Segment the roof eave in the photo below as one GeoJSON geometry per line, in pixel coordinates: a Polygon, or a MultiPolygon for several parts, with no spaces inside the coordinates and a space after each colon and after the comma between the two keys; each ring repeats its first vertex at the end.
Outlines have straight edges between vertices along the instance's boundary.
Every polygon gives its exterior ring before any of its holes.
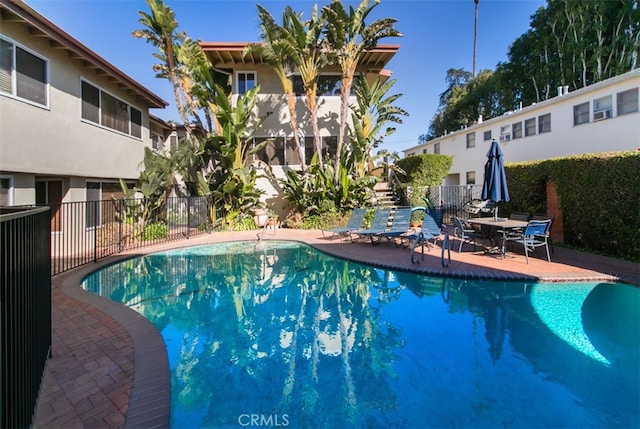
{"type": "Polygon", "coordinates": [[[39,32],[50,40],[51,44],[67,50],[70,58],[81,61],[90,66],[110,76],[124,88],[145,102],[149,108],[164,108],[170,104],[152,92],[67,33],[37,12],[21,0],[0,0],[0,8],[5,10],[17,17],[31,27],[33,31],[39,32]]]}

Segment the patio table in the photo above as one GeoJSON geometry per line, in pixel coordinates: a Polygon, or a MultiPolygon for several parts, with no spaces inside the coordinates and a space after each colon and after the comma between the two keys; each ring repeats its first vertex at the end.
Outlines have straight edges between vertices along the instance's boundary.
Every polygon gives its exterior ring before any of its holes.
{"type": "Polygon", "coordinates": [[[519,220],[515,220],[504,218],[499,218],[487,217],[485,218],[474,218],[464,219],[463,222],[475,225],[484,226],[488,226],[502,232],[502,241],[499,247],[499,251],[502,259],[504,259],[506,252],[505,244],[508,231],[512,231],[518,229],[523,229],[527,226],[528,222],[519,220]]]}

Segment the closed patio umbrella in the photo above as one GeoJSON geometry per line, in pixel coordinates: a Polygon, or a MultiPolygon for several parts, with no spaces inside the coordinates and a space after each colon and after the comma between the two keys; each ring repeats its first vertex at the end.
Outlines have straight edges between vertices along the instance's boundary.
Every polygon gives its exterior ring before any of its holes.
{"type": "MultiPolygon", "coordinates": [[[[484,174],[483,187],[481,197],[485,200],[489,199],[497,203],[501,201],[509,202],[509,197],[503,155],[502,151],[498,142],[494,139],[487,154],[487,161],[485,165],[484,174]]],[[[493,216],[497,218],[497,205],[493,216]]]]}

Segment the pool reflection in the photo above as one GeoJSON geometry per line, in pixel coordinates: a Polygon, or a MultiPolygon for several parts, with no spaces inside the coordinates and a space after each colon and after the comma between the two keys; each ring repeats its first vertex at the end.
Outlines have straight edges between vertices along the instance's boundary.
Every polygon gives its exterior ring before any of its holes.
{"type": "MultiPolygon", "coordinates": [[[[514,426],[531,424],[561,426],[572,424],[588,425],[594,422],[578,410],[562,415],[539,416],[547,398],[538,399],[540,392],[531,393],[540,403],[536,405],[530,398],[509,399],[511,410],[500,405],[505,393],[515,397],[523,389],[498,374],[510,371],[526,385],[532,367],[572,390],[565,402],[574,404],[573,394],[598,403],[586,384],[556,370],[559,361],[564,361],[568,348],[551,336],[530,305],[531,283],[472,282],[462,279],[421,276],[385,270],[330,257],[307,246],[283,242],[269,242],[257,248],[254,243],[235,243],[154,254],[109,266],[85,279],[84,288],[130,306],[150,320],[164,336],[172,372],[172,426],[177,427],[239,426],[242,416],[255,415],[284,420],[292,427],[400,427],[465,425],[470,426],[495,425],[510,419],[514,426]],[[460,402],[451,403],[450,388],[460,402]],[[539,342],[548,349],[540,351],[539,342]]],[[[582,361],[580,375],[604,370],[582,361]]],[[[627,411],[622,423],[638,423],[638,415],[627,411]]],[[[632,402],[634,382],[626,389],[632,402]]],[[[598,331],[596,322],[590,330],[598,331]]]]}

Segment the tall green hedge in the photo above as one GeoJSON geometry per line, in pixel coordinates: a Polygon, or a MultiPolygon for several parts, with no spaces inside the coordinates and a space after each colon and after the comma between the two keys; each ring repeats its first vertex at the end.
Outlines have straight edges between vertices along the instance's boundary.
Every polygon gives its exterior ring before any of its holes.
{"type": "Polygon", "coordinates": [[[444,179],[448,174],[453,162],[453,156],[434,154],[424,154],[411,156],[399,160],[395,163],[406,173],[399,176],[401,190],[396,188],[396,192],[403,196],[403,204],[415,206],[424,204],[423,197],[428,186],[437,186],[441,185],[444,179]]]}
{"type": "Polygon", "coordinates": [[[511,201],[505,206],[505,212],[518,211],[533,213],[546,213],[546,181],[555,183],[563,216],[565,243],[584,249],[632,260],[640,260],[640,152],[616,152],[608,153],[589,154],[525,163],[509,163],[505,165],[511,201]]]}

